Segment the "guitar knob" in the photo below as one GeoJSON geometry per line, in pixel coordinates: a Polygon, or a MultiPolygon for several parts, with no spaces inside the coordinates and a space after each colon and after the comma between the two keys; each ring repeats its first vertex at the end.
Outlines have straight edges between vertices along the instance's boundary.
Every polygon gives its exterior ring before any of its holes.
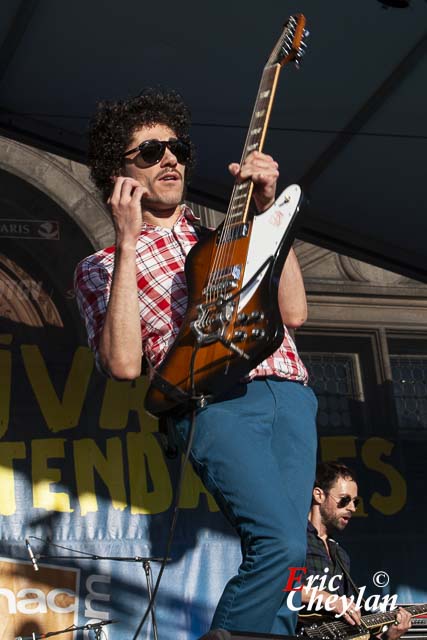
{"type": "Polygon", "coordinates": [[[239,313],[237,316],[236,321],[237,319],[237,323],[242,324],[246,324],[246,323],[248,320],[248,315],[245,313],[239,313]]]}
{"type": "Polygon", "coordinates": [[[249,318],[252,321],[264,320],[264,313],[261,311],[255,310],[250,313],[249,318]]]}
{"type": "Polygon", "coordinates": [[[244,331],[235,331],[233,335],[233,340],[240,342],[246,340],[247,336],[247,333],[244,331]]]}
{"type": "Polygon", "coordinates": [[[256,339],[261,339],[265,337],[266,333],[264,329],[253,329],[251,333],[251,336],[256,339]]]}

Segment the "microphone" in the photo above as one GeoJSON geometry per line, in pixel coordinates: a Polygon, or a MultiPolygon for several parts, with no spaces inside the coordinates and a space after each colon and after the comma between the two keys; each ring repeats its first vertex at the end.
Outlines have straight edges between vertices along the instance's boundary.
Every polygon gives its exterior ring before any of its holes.
{"type": "MultiPolygon", "coordinates": [[[[26,537],[25,542],[25,544],[27,548],[28,553],[34,569],[35,571],[39,571],[39,568],[36,557],[34,554],[29,541],[26,537]]],[[[21,640],[27,640],[26,638],[22,638],[21,640]]],[[[32,636],[29,640],[33,640],[32,636]]],[[[42,636],[37,636],[40,637],[44,637],[42,636]]]]}

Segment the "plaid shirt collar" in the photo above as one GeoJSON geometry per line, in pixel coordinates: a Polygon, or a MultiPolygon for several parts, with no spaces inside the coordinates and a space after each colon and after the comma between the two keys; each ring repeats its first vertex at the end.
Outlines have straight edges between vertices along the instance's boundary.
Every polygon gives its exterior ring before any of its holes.
{"type": "MultiPolygon", "coordinates": [[[[181,212],[179,216],[173,226],[181,225],[184,220],[192,224],[200,224],[200,217],[196,216],[190,207],[184,202],[181,206],[181,212]]],[[[141,232],[148,231],[157,230],[159,231],[167,228],[160,225],[156,225],[146,222],[142,222],[141,232]]]]}
{"type": "MultiPolygon", "coordinates": [[[[309,536],[315,540],[316,540],[316,546],[320,549],[326,554],[325,544],[322,538],[321,538],[317,529],[310,520],[308,520],[307,527],[307,531],[309,536]]],[[[329,549],[331,546],[331,542],[333,546],[338,546],[338,542],[328,535],[326,537],[327,542],[329,549]]]]}
{"type": "MultiPolygon", "coordinates": [[[[307,557],[306,561],[307,571],[307,576],[312,575],[323,575],[326,567],[329,569],[329,575],[332,576],[340,573],[340,569],[336,562],[331,557],[336,557],[334,553],[328,554],[324,540],[320,536],[315,526],[308,520],[307,529],[307,557]]],[[[329,549],[337,543],[328,537],[326,541],[329,549]]]]}

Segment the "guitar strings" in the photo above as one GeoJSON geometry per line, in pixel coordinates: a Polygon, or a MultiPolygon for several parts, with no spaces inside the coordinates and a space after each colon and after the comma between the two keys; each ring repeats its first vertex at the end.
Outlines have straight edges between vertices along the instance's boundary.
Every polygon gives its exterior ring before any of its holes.
{"type": "MultiPolygon", "coordinates": [[[[248,181],[240,183],[235,182],[229,206],[219,238],[219,246],[212,265],[207,287],[208,292],[207,301],[212,304],[215,293],[218,289],[214,285],[219,283],[224,269],[234,267],[237,249],[236,243],[232,241],[233,229],[238,228],[245,223],[252,193],[252,181],[248,181]],[[236,204],[237,193],[242,202],[236,204]]],[[[261,140],[265,127],[267,115],[272,98],[272,90],[275,74],[271,77],[271,66],[266,66],[263,71],[242,155],[240,167],[249,153],[249,147],[251,147],[250,151],[262,149],[261,140]],[[263,104],[267,99],[267,105],[263,104]]],[[[281,41],[276,46],[277,51],[281,41]]]]}
{"type": "MultiPolygon", "coordinates": [[[[227,240],[233,227],[233,220],[232,216],[237,212],[239,204],[236,206],[237,191],[243,191],[239,184],[246,184],[234,182],[234,184],[230,202],[220,235],[219,242],[219,247],[216,253],[212,267],[211,273],[208,282],[208,290],[211,289],[213,284],[220,280],[215,278],[215,273],[220,274],[221,267],[225,267],[230,261],[233,256],[233,248],[227,240]]],[[[254,124],[256,112],[259,111],[259,106],[261,90],[265,73],[265,68],[263,74],[251,118],[249,129],[247,134],[243,151],[240,163],[241,167],[248,153],[247,149],[249,145],[249,139],[254,128],[254,124]]],[[[248,197],[248,187],[245,187],[246,193],[240,195],[246,195],[242,206],[246,209],[248,197]]],[[[212,297],[208,300],[212,303],[212,297]]]]}
{"type": "MultiPolygon", "coordinates": [[[[235,181],[228,209],[218,240],[218,247],[215,253],[207,283],[205,298],[207,304],[212,306],[221,294],[220,280],[230,276],[228,272],[235,264],[237,249],[233,236],[233,229],[238,229],[246,222],[253,188],[253,184],[251,180],[240,183],[235,181]]],[[[292,15],[287,22],[267,61],[263,71],[244,146],[240,164],[242,165],[250,151],[257,150],[261,151],[267,120],[274,96],[275,70],[271,76],[270,72],[278,64],[280,51],[289,52],[292,45],[290,38],[294,38],[297,21],[292,15]]],[[[203,326],[208,319],[210,312],[209,307],[203,312],[201,320],[203,326]]],[[[239,275],[239,279],[245,275],[239,275]]]]}
{"type": "MultiPolygon", "coordinates": [[[[249,205],[248,201],[250,194],[250,181],[241,183],[235,182],[229,206],[220,235],[219,242],[219,247],[216,253],[208,283],[208,288],[212,290],[212,285],[220,281],[221,269],[227,266],[233,266],[233,260],[235,256],[236,247],[234,242],[230,242],[233,228],[244,222],[244,213],[249,205]],[[241,204],[237,202],[237,197],[242,200],[241,204]],[[217,273],[219,277],[215,277],[217,273]]],[[[248,154],[248,150],[250,139],[254,139],[255,121],[260,119],[257,115],[261,110],[260,106],[261,100],[261,94],[265,89],[265,83],[266,69],[264,69],[263,75],[261,81],[251,119],[249,129],[247,134],[240,164],[241,167],[248,154]]],[[[256,133],[256,143],[258,149],[260,136],[256,133]]]]}

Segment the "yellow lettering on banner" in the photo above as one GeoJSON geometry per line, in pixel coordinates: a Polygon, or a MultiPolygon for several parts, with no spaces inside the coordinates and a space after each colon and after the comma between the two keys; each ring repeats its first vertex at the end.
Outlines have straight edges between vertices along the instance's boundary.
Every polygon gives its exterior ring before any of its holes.
{"type": "MultiPolygon", "coordinates": [[[[320,444],[321,458],[322,462],[329,461],[335,461],[340,460],[343,458],[357,458],[356,441],[356,436],[328,436],[320,438],[320,444]]],[[[355,513],[355,517],[367,517],[368,515],[365,510],[363,498],[360,496],[360,503],[355,513]]]]}
{"type": "Polygon", "coordinates": [[[370,503],[374,508],[384,515],[393,515],[402,509],[406,502],[407,492],[407,488],[405,480],[399,472],[391,465],[382,461],[382,455],[390,456],[394,447],[393,443],[381,438],[373,437],[366,441],[363,446],[361,453],[364,464],[370,469],[377,471],[385,476],[390,486],[390,495],[384,496],[378,492],[374,492],[371,498],[370,503]]]}
{"type": "Polygon", "coordinates": [[[356,458],[357,454],[356,447],[356,436],[328,436],[320,438],[321,461],[336,461],[343,458],[356,458]]]}
{"type": "MultiPolygon", "coordinates": [[[[0,439],[4,436],[8,428],[9,423],[10,409],[11,379],[12,357],[10,352],[0,348],[0,439]]],[[[6,344],[10,344],[12,340],[12,334],[0,334],[0,345],[6,344]]]]}
{"type": "Polygon", "coordinates": [[[0,485],[1,489],[0,494],[0,515],[6,516],[13,515],[16,511],[16,505],[14,475],[13,461],[17,459],[26,459],[26,447],[24,442],[13,442],[11,443],[0,443],[0,485]]]}
{"type": "Polygon", "coordinates": [[[102,452],[95,441],[91,439],[83,439],[73,442],[77,492],[82,517],[88,513],[98,511],[98,504],[95,483],[95,470],[107,488],[112,500],[113,509],[124,510],[127,506],[126,491],[124,481],[123,456],[120,438],[111,438],[106,440],[106,455],[102,452]]]}
{"type": "Polygon", "coordinates": [[[141,376],[134,381],[119,381],[108,379],[105,390],[99,421],[99,426],[104,429],[125,429],[128,423],[130,411],[135,411],[138,416],[140,428],[144,433],[158,431],[158,422],[144,411],[144,400],[148,384],[146,376],[141,376]]]}
{"type": "Polygon", "coordinates": [[[172,490],[169,473],[160,445],[153,434],[129,433],[127,439],[131,508],[131,514],[154,514],[164,512],[172,505],[172,490]]]}
{"type": "Polygon", "coordinates": [[[42,355],[37,345],[22,345],[21,350],[26,371],[28,377],[42,413],[50,430],[55,433],[67,429],[76,427],[79,423],[81,413],[93,367],[93,357],[89,349],[85,347],[78,347],[74,355],[69,373],[65,384],[62,401],[58,398],[42,355]]]}
{"type": "Polygon", "coordinates": [[[51,491],[51,486],[62,481],[61,470],[56,467],[50,467],[48,464],[49,459],[64,458],[64,439],[55,439],[50,439],[32,440],[32,470],[33,492],[33,504],[34,508],[41,508],[49,511],[68,512],[74,511],[70,506],[70,501],[68,493],[63,492],[57,492],[51,491]]]}
{"type": "Polygon", "coordinates": [[[204,486],[202,482],[195,472],[190,463],[189,463],[186,468],[184,475],[181,497],[179,507],[185,509],[195,509],[199,506],[200,498],[202,494],[206,495],[209,510],[212,512],[220,511],[218,505],[213,497],[204,486]]]}

